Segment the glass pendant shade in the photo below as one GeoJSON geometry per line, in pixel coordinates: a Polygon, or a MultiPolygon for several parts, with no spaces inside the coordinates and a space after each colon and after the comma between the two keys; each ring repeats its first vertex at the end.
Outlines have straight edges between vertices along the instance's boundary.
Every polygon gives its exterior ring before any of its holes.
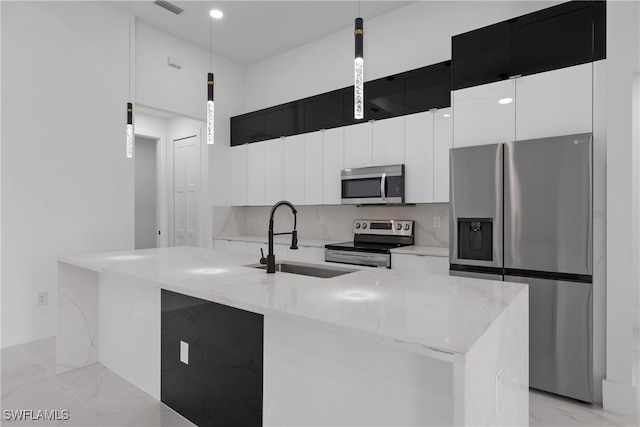
{"type": "Polygon", "coordinates": [[[363,49],[363,22],[362,18],[356,18],[355,23],[355,48],[354,71],[354,119],[364,119],[364,72],[363,49]]]}
{"type": "Polygon", "coordinates": [[[126,157],[130,158],[133,157],[133,127],[132,118],[133,114],[132,103],[127,103],[127,116],[126,139],[126,157]]]}
{"type": "Polygon", "coordinates": [[[208,85],[207,83],[208,90],[207,113],[207,144],[212,145],[214,144],[214,77],[213,73],[208,73],[208,85]]]}

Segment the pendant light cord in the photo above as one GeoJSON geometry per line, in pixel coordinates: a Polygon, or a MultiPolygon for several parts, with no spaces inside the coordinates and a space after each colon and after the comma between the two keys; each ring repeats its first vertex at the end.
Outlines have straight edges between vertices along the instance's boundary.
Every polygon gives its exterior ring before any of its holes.
{"type": "Polygon", "coordinates": [[[210,35],[209,39],[210,49],[210,73],[212,69],[212,21],[213,20],[209,19],[210,25],[210,35]]]}

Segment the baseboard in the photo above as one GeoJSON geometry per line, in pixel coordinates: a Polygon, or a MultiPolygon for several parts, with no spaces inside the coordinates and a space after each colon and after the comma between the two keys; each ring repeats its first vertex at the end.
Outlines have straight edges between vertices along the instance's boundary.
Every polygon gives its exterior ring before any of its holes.
{"type": "Polygon", "coordinates": [[[638,407],[637,406],[637,392],[636,387],[628,384],[620,384],[605,379],[602,383],[603,385],[603,409],[612,412],[629,416],[637,416],[638,407]]]}
{"type": "Polygon", "coordinates": [[[51,317],[34,321],[8,325],[4,324],[2,325],[1,348],[5,348],[30,342],[51,337],[56,335],[57,321],[55,317],[51,317]]]}

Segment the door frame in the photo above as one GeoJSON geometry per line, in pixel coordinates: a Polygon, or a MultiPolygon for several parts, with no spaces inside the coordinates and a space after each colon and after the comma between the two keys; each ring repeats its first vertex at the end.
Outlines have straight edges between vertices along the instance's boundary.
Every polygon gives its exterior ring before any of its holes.
{"type": "MultiPolygon", "coordinates": [[[[161,137],[148,135],[140,133],[134,133],[134,157],[135,155],[135,138],[139,137],[155,141],[156,163],[156,227],[157,233],[155,237],[156,241],[156,248],[162,247],[162,229],[167,227],[163,227],[161,214],[163,205],[162,188],[162,180],[163,176],[162,165],[162,150],[161,137]]],[[[134,172],[135,170],[135,161],[134,163],[134,172]]]]}

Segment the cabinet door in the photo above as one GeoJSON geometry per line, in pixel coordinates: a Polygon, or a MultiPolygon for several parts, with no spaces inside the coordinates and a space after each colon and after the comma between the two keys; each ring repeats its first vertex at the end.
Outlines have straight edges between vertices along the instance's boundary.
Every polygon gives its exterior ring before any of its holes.
{"type": "Polygon", "coordinates": [[[345,168],[352,168],[368,166],[372,166],[372,122],[366,122],[345,127],[344,132],[344,158],[345,168]]]}
{"type": "Polygon", "coordinates": [[[231,170],[232,168],[231,182],[232,192],[231,196],[232,206],[243,206],[247,204],[247,180],[248,176],[247,159],[247,144],[242,145],[230,148],[231,152],[231,170]]]}
{"type": "Polygon", "coordinates": [[[305,134],[304,149],[304,154],[305,158],[304,165],[304,181],[305,185],[304,192],[304,203],[307,205],[319,205],[323,204],[323,158],[324,154],[323,145],[323,131],[318,131],[305,134]]]}
{"type": "Polygon", "coordinates": [[[272,205],[283,199],[283,138],[279,138],[265,142],[265,205],[272,205]]]}
{"type": "Polygon", "coordinates": [[[394,253],[392,256],[392,269],[396,270],[417,272],[433,274],[448,275],[449,273],[449,261],[447,257],[426,256],[394,253]]]}
{"type": "Polygon", "coordinates": [[[323,204],[341,204],[341,171],[344,167],[344,128],[335,128],[324,131],[323,150],[323,165],[324,169],[323,174],[323,191],[324,193],[323,204]]]}
{"type": "Polygon", "coordinates": [[[513,24],[513,66],[516,74],[527,75],[589,62],[593,61],[594,35],[594,11],[592,2],[582,1],[571,1],[520,17],[513,24]]]}
{"type": "Polygon", "coordinates": [[[453,92],[454,147],[482,145],[515,140],[515,78],[460,90],[453,92]]]}
{"type": "Polygon", "coordinates": [[[433,201],[434,177],[433,165],[434,143],[434,128],[433,113],[429,111],[405,116],[405,152],[406,156],[405,169],[405,199],[407,203],[427,203],[433,201]]]}
{"type": "Polygon", "coordinates": [[[434,190],[433,201],[439,203],[449,203],[449,151],[453,146],[453,125],[452,108],[444,108],[434,112],[434,143],[433,160],[434,190]]]}
{"type": "Polygon", "coordinates": [[[172,292],[162,289],[161,297],[161,401],[197,425],[203,426],[262,425],[263,417],[263,338],[264,324],[262,315],[172,292]]]}
{"type": "Polygon", "coordinates": [[[452,88],[456,90],[497,81],[507,78],[512,75],[511,62],[512,39],[511,34],[512,24],[506,21],[452,37],[452,88]]]}
{"type": "Polygon", "coordinates": [[[304,205],[304,193],[305,187],[304,178],[305,174],[304,169],[305,164],[304,149],[304,134],[288,137],[284,139],[283,148],[284,169],[283,182],[283,194],[284,198],[294,204],[304,205]]]}
{"type": "MultiPolygon", "coordinates": [[[[246,254],[256,257],[256,262],[259,262],[262,252],[266,258],[268,251],[268,243],[250,242],[246,242],[246,254]]],[[[274,254],[276,257],[276,261],[286,259],[288,258],[289,245],[281,244],[274,244],[274,254]]],[[[267,226],[265,226],[265,236],[267,233],[267,226]]]]}
{"type": "Polygon", "coordinates": [[[248,144],[247,149],[247,166],[248,170],[247,187],[247,205],[256,206],[264,205],[265,201],[265,142],[248,144]]]}
{"type": "Polygon", "coordinates": [[[241,241],[237,241],[222,239],[214,239],[214,249],[219,250],[237,253],[241,253],[243,254],[247,253],[247,242],[241,241]]]}
{"type": "Polygon", "coordinates": [[[579,133],[592,132],[592,63],[580,65],[523,77],[516,79],[516,138],[521,140],[579,133]]]}
{"type": "Polygon", "coordinates": [[[381,120],[376,120],[372,125],[372,163],[376,165],[401,164],[405,162],[405,123],[404,116],[400,116],[381,120]]]}

